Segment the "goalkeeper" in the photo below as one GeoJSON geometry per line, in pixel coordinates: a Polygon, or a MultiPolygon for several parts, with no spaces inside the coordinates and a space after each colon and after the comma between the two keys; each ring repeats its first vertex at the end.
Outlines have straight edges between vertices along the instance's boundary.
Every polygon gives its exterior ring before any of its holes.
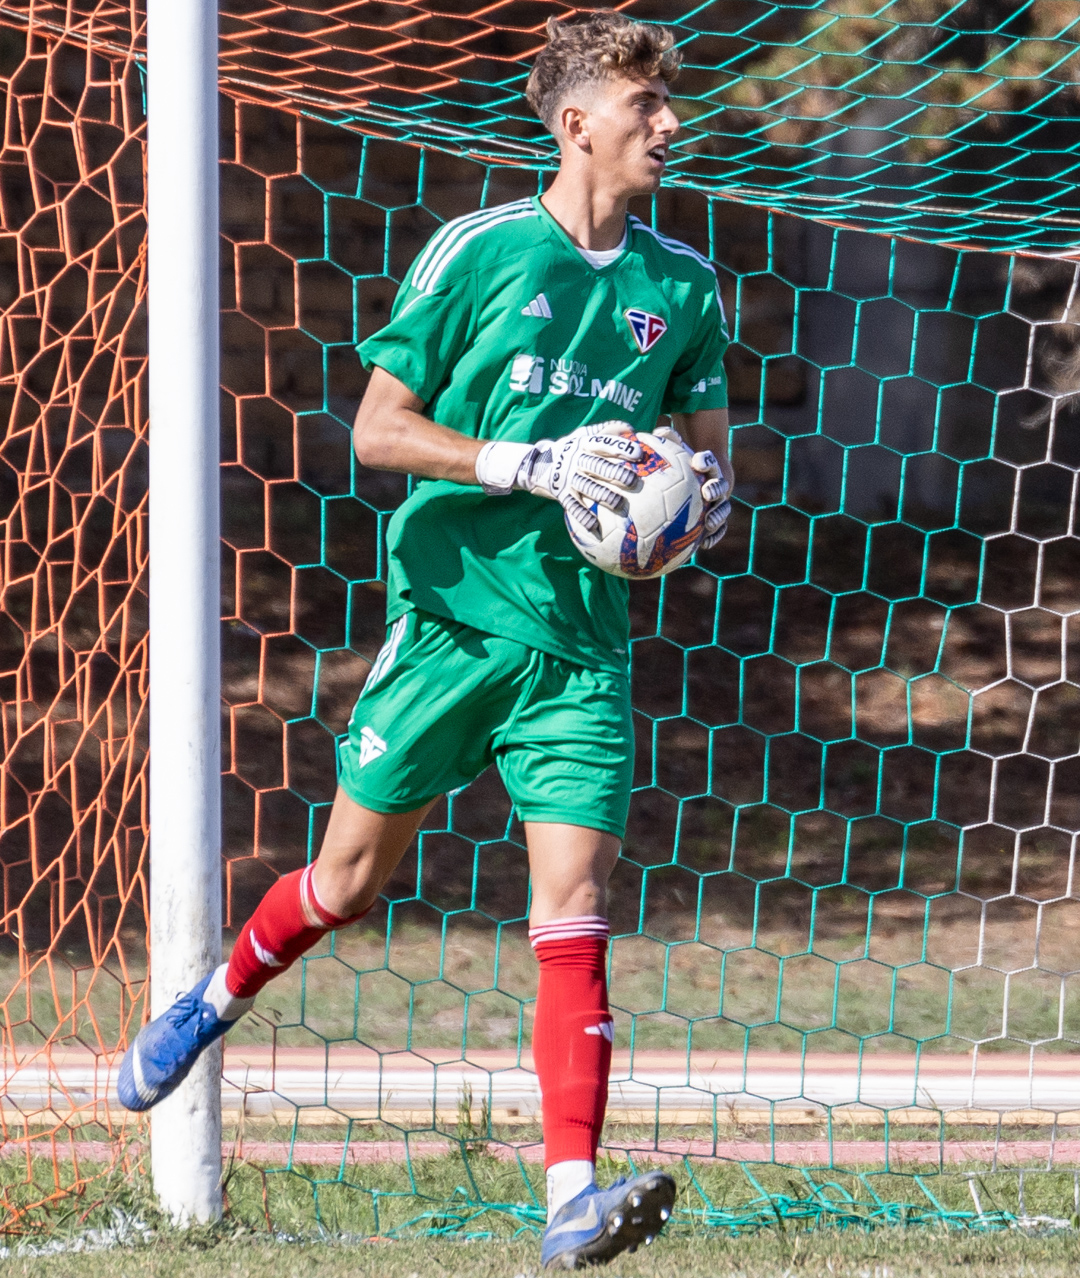
{"type": "Polygon", "coordinates": [[[705,548],[721,539],[729,511],[724,321],[714,269],[697,252],[627,215],[628,200],[658,190],[678,123],[667,98],[680,61],[668,31],[603,11],[577,23],[551,23],[528,82],[527,98],[560,144],[560,168],[547,193],[458,218],[439,230],[409,269],[386,327],[359,347],[371,377],[353,428],[359,462],[422,479],[389,524],[388,634],[353,713],[341,758],[340,785],[317,862],[280,879],[263,899],[224,964],[142,1030],[122,1064],[119,1095],[131,1109],[147,1109],[178,1086],[201,1051],[250,1009],[259,990],[331,930],[358,919],[371,908],[433,802],[496,764],[525,828],[532,881],[530,936],[540,968],[532,1051],[542,1093],[549,1208],[542,1262],[559,1268],[608,1259],[655,1236],[670,1213],[676,1187],[659,1171],[599,1189],[593,1169],[605,1110],[613,1033],[606,988],[606,885],[624,833],[631,785],[633,737],[628,685],[627,583],[591,567],[574,549],[563,515],[592,531],[597,504],[618,508],[641,450],[633,435],[669,417],[692,453],[706,505],[705,548]]]}

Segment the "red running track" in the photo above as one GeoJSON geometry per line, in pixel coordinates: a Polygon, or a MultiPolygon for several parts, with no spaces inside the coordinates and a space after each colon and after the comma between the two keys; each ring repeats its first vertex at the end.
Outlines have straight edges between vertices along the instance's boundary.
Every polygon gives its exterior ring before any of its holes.
{"type": "MultiPolygon", "coordinates": [[[[662,1140],[657,1147],[650,1144],[605,1146],[609,1152],[624,1152],[644,1161],[671,1162],[687,1157],[814,1167],[888,1166],[892,1169],[957,1165],[977,1163],[994,1170],[1019,1167],[1070,1170],[1080,1162],[1080,1140],[949,1141],[943,1145],[934,1141],[834,1141],[830,1150],[828,1141],[782,1142],[770,1143],[746,1140],[718,1142],[694,1140],[662,1140]]],[[[432,1140],[405,1141],[354,1141],[347,1145],[340,1141],[315,1142],[251,1141],[223,1144],[223,1155],[267,1166],[366,1164],[404,1161],[410,1152],[413,1160],[442,1155],[459,1150],[457,1142],[432,1140]]],[[[29,1148],[32,1156],[70,1158],[108,1164],[116,1155],[119,1147],[104,1141],[66,1141],[59,1138],[54,1142],[32,1141],[29,1148]]],[[[505,1161],[542,1162],[542,1144],[490,1143],[486,1152],[505,1161]]],[[[0,1146],[0,1156],[25,1155],[27,1147],[23,1142],[11,1141],[0,1146]]],[[[124,1146],[125,1155],[139,1155],[145,1148],[137,1143],[124,1146]]]]}

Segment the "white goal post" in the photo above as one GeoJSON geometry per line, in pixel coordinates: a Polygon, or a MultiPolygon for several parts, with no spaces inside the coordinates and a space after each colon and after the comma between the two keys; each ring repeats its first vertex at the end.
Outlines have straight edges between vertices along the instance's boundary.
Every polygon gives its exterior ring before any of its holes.
{"type": "MultiPolygon", "coordinates": [[[[221,959],[219,346],[217,0],[148,0],[147,63],[150,462],[149,466],[150,616],[150,867],[151,1009],[156,1017],[221,959]]],[[[217,1219],[221,1213],[221,1046],[205,1053],[181,1088],[152,1110],[151,1151],[154,1188],[165,1211],[179,1224],[217,1219]]]]}

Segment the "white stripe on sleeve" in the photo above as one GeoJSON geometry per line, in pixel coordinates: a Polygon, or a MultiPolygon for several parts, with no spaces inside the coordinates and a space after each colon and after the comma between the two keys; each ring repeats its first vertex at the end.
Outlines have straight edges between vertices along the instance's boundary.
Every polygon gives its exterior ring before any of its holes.
{"type": "Polygon", "coordinates": [[[413,273],[414,287],[418,278],[428,265],[436,252],[461,231],[511,207],[515,207],[523,202],[519,201],[512,204],[481,210],[474,213],[465,215],[448,222],[435,233],[422,250],[415,263],[413,273]]]}
{"type": "Polygon", "coordinates": [[[523,208],[519,208],[512,212],[507,212],[484,223],[472,226],[442,249],[425,270],[421,279],[414,276],[413,286],[425,293],[432,293],[446,267],[471,240],[498,225],[518,219],[539,216],[530,203],[523,208]]]}

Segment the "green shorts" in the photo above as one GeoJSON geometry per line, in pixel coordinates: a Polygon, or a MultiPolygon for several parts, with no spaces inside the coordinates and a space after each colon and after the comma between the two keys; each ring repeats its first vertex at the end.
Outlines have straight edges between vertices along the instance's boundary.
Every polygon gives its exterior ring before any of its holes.
{"type": "Polygon", "coordinates": [[[355,707],[340,754],[340,785],[355,802],[376,812],[409,812],[444,794],[465,787],[494,761],[522,821],[569,823],[623,836],[632,781],[633,735],[628,679],[617,673],[582,668],[538,650],[426,613],[411,610],[392,624],[355,707]]]}

